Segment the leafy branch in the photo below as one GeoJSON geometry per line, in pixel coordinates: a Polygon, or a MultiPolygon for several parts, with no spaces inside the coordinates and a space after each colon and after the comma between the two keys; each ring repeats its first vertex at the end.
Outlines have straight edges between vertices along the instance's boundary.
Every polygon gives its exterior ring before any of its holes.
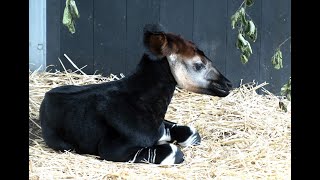
{"type": "Polygon", "coordinates": [[[281,95],[286,96],[289,101],[291,101],[291,78],[290,76],[288,83],[284,84],[282,88],[281,89],[281,95]]]}
{"type": "MultiPolygon", "coordinates": [[[[282,53],[281,49],[280,49],[282,45],[286,43],[291,37],[289,37],[281,43],[275,51],[275,52],[271,59],[272,65],[273,65],[275,69],[279,70],[279,69],[283,68],[282,61],[282,53]]],[[[288,83],[284,84],[282,88],[281,89],[281,95],[286,96],[289,101],[291,101],[291,78],[290,76],[288,83]]]]}
{"type": "Polygon", "coordinates": [[[75,2],[74,0],[66,0],[66,4],[63,15],[63,19],[62,21],[63,23],[68,29],[72,34],[75,33],[75,19],[80,18],[80,15],[75,2]]]}
{"type": "Polygon", "coordinates": [[[241,54],[240,58],[242,63],[245,64],[247,63],[250,56],[253,52],[250,43],[247,39],[248,39],[252,42],[255,42],[257,38],[257,29],[252,19],[246,12],[246,8],[252,6],[253,4],[253,0],[244,0],[238,9],[231,17],[231,23],[232,29],[238,28],[238,38],[236,44],[237,49],[241,49],[241,54]]]}
{"type": "MultiPolygon", "coordinates": [[[[231,25],[234,30],[237,26],[238,32],[238,34],[236,44],[237,49],[240,49],[241,53],[240,59],[243,64],[247,63],[250,56],[253,53],[250,42],[255,42],[257,38],[257,28],[254,23],[252,19],[246,12],[246,8],[252,6],[254,2],[252,1],[254,0],[243,0],[243,1],[240,6],[237,10],[231,17],[231,25]]],[[[275,69],[279,70],[279,69],[283,68],[281,46],[287,42],[291,37],[289,37],[279,45],[271,59],[271,62],[275,69]]],[[[286,96],[289,101],[291,100],[291,78],[290,76],[288,83],[285,84],[281,89],[281,95],[286,96]]]]}
{"type": "Polygon", "coordinates": [[[281,49],[280,49],[283,44],[288,41],[291,37],[288,38],[279,45],[274,54],[272,57],[271,61],[273,66],[274,66],[275,69],[279,69],[283,68],[282,61],[282,54],[281,49]]]}

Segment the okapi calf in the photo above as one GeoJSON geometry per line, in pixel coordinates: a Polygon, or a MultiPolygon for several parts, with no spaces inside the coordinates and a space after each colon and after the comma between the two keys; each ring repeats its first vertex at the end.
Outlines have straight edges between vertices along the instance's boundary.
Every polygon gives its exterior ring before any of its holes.
{"type": "Polygon", "coordinates": [[[47,145],[55,150],[74,150],[78,153],[98,155],[102,159],[120,162],[147,162],[157,164],[177,164],[183,162],[183,153],[172,141],[182,146],[200,145],[201,138],[194,127],[179,125],[164,119],[166,111],[174,92],[176,85],[180,87],[197,93],[223,97],[228,95],[232,85],[213,65],[212,61],[192,43],[175,34],[164,32],[161,25],[145,25],[143,41],[147,50],[143,55],[136,69],[131,75],[116,81],[82,86],[68,85],[55,88],[46,93],[40,108],[40,118],[43,136],[47,145]]]}

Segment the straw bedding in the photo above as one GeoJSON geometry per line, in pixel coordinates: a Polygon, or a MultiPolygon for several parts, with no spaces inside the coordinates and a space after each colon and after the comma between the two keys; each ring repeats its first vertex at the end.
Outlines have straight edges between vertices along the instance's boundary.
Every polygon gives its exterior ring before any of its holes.
{"type": "Polygon", "coordinates": [[[283,100],[289,107],[287,113],[279,108],[279,98],[264,89],[265,83],[258,85],[253,82],[242,85],[234,90],[226,98],[220,98],[188,92],[177,88],[167,113],[166,119],[182,124],[187,124],[195,126],[202,137],[201,145],[194,147],[181,147],[185,155],[185,160],[182,164],[169,166],[162,166],[151,164],[142,164],[120,163],[99,160],[93,155],[79,155],[73,152],[55,152],[46,146],[41,136],[41,130],[38,118],[38,111],[45,92],[54,87],[69,84],[84,85],[117,80],[122,78],[111,74],[108,78],[97,75],[78,74],[74,72],[57,72],[53,73],[36,71],[29,73],[29,178],[45,180],[54,179],[183,179],[291,179],[291,110],[287,100],[283,100]],[[264,91],[263,95],[256,94],[257,89],[264,91]]]}

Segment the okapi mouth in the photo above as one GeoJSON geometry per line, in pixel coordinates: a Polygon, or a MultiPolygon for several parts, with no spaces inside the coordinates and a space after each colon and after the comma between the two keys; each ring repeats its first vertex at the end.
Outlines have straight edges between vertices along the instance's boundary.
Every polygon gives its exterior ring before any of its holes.
{"type": "Polygon", "coordinates": [[[205,88],[201,87],[188,88],[187,90],[189,90],[196,93],[209,95],[214,96],[223,97],[227,96],[230,92],[231,89],[221,87],[220,85],[210,84],[209,86],[205,88]]]}
{"type": "Polygon", "coordinates": [[[232,85],[230,81],[225,81],[219,82],[211,81],[208,87],[208,89],[211,93],[211,95],[214,95],[219,97],[223,97],[227,96],[230,92],[231,89],[232,91],[232,85]]]}
{"type": "Polygon", "coordinates": [[[228,89],[223,89],[215,87],[213,88],[212,89],[212,90],[215,96],[223,97],[227,96],[230,92],[230,90],[228,89]]]}
{"type": "Polygon", "coordinates": [[[207,85],[205,86],[201,86],[191,85],[183,87],[182,87],[178,85],[177,86],[183,89],[189,90],[189,91],[200,94],[204,94],[213,96],[224,97],[228,95],[233,88],[231,82],[227,79],[223,79],[225,80],[216,81],[212,80],[208,81],[207,85]]]}

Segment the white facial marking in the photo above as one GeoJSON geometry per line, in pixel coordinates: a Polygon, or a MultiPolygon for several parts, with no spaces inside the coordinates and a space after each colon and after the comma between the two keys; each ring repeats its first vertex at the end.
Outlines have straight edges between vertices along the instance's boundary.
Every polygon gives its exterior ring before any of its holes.
{"type": "Polygon", "coordinates": [[[182,58],[176,54],[172,54],[168,56],[167,57],[170,66],[171,72],[173,75],[179,87],[186,89],[192,90],[192,88],[196,88],[200,87],[202,88],[206,88],[209,82],[205,79],[205,76],[207,72],[206,68],[199,71],[195,71],[193,67],[195,62],[196,63],[202,63],[201,59],[199,56],[195,56],[189,59],[180,59],[178,58],[182,58]]]}
{"type": "Polygon", "coordinates": [[[196,129],[192,126],[187,126],[191,129],[189,130],[193,133],[189,136],[189,138],[183,142],[179,143],[178,144],[182,146],[190,146],[195,144],[197,140],[196,138],[198,137],[195,135],[197,133],[196,129]]]}
{"type": "Polygon", "coordinates": [[[188,61],[195,63],[199,63],[202,62],[199,56],[195,56],[193,57],[188,61]]]}
{"type": "Polygon", "coordinates": [[[177,55],[176,54],[173,54],[169,55],[168,59],[171,61],[176,61],[177,59],[177,55]]]}
{"type": "Polygon", "coordinates": [[[178,147],[176,145],[170,144],[169,144],[172,150],[172,152],[159,164],[164,165],[170,165],[174,164],[175,160],[175,157],[178,150],[178,147]]]}

